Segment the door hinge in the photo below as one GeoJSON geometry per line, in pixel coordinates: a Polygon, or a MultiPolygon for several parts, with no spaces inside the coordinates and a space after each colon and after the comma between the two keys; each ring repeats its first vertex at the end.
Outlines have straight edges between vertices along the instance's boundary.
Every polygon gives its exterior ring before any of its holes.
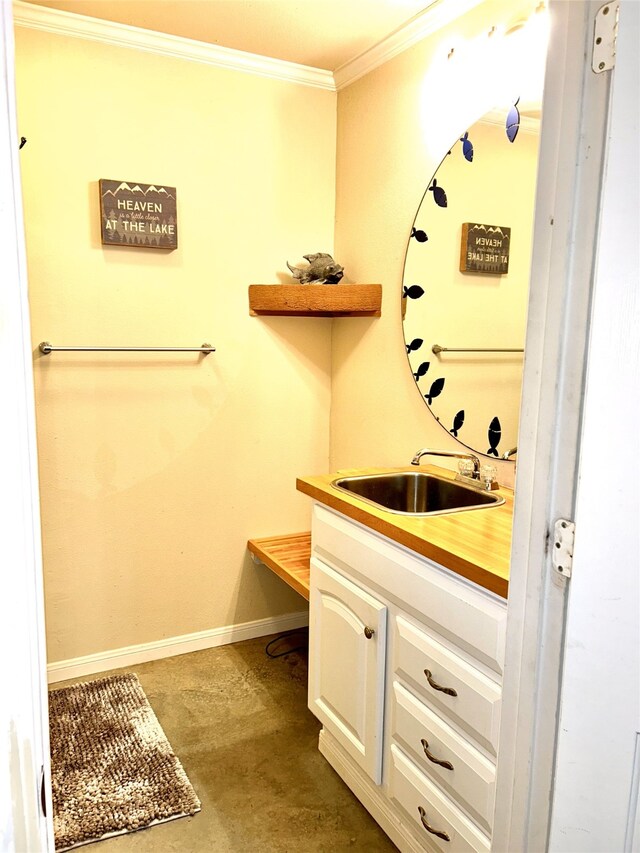
{"type": "Polygon", "coordinates": [[[572,568],[573,553],[575,534],[575,523],[565,519],[558,519],[555,523],[554,527],[553,546],[553,558],[552,556],[553,567],[558,573],[567,578],[571,578],[572,568]]]}
{"type": "Polygon", "coordinates": [[[615,66],[616,46],[619,12],[619,0],[613,0],[613,2],[607,3],[599,9],[595,16],[594,33],[592,52],[592,69],[594,73],[598,74],[611,69],[615,66]]]}

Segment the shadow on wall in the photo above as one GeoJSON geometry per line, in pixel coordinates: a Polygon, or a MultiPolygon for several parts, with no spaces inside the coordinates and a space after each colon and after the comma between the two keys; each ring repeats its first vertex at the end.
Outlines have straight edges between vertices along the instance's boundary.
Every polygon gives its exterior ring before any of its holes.
{"type": "Polygon", "coordinates": [[[309,603],[264,565],[255,563],[250,553],[246,550],[241,560],[241,568],[237,575],[237,583],[231,594],[227,624],[239,625],[257,618],[277,618],[283,615],[308,614],[309,603]]]}

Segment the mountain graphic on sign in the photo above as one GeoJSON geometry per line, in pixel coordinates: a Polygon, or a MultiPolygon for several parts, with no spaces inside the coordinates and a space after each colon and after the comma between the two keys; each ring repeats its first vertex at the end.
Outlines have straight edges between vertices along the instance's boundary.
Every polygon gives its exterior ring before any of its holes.
{"type": "MultiPolygon", "coordinates": [[[[132,188],[125,182],[123,182],[114,190],[109,189],[104,191],[102,195],[105,197],[108,195],[115,197],[119,193],[122,191],[133,192],[132,188]]],[[[138,191],[142,192],[141,191],[138,187],[138,191]]]]}
{"type": "Polygon", "coordinates": [[[164,187],[155,187],[154,185],[150,185],[144,192],[145,196],[150,193],[156,194],[160,196],[164,196],[168,198],[174,198],[174,196],[167,191],[164,187]]]}
{"type": "MultiPolygon", "coordinates": [[[[157,187],[154,185],[149,185],[145,191],[139,184],[130,185],[126,182],[121,182],[115,190],[107,189],[102,194],[103,197],[110,196],[114,197],[123,192],[145,195],[150,194],[175,200],[175,196],[170,193],[163,187],[157,187]]],[[[142,186],[147,186],[143,184],[142,186]]]]}
{"type": "Polygon", "coordinates": [[[498,235],[506,239],[509,239],[510,233],[510,229],[507,229],[507,233],[504,232],[500,226],[486,226],[483,224],[473,224],[469,229],[469,233],[484,232],[488,234],[498,235]]]}

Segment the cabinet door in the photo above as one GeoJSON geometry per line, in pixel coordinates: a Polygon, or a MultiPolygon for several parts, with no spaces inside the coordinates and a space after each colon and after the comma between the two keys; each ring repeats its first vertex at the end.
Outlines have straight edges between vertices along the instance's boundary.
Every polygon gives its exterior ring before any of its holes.
{"type": "Polygon", "coordinates": [[[314,557],[311,562],[309,678],[308,704],[310,709],[345,750],[378,785],[381,781],[382,739],[386,629],[386,606],[352,582],[314,557]]]}

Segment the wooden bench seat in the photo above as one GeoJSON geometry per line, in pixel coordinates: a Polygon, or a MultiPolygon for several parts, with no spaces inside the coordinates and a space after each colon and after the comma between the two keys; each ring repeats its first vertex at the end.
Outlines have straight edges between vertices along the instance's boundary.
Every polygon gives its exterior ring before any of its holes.
{"type": "Polygon", "coordinates": [[[311,532],[300,533],[254,539],[248,540],[247,547],[256,560],[264,564],[308,601],[309,595],[310,560],[311,550],[311,532]]]}

